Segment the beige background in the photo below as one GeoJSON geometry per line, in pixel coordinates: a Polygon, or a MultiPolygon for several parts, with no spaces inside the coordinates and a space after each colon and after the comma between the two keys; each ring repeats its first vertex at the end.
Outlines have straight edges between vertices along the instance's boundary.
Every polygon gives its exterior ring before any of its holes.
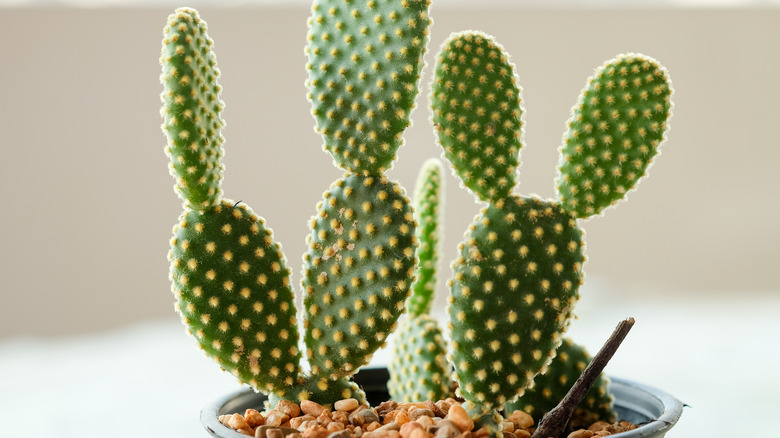
{"type": "MultiPolygon", "coordinates": [[[[526,146],[521,153],[520,192],[552,197],[558,146],[572,104],[593,68],[622,51],[639,51],[657,58],[668,68],[676,89],[672,130],[659,159],[630,201],[585,224],[589,256],[588,275],[634,299],[675,300],[682,294],[707,300],[716,295],[739,297],[746,292],[778,294],[780,199],[778,182],[780,99],[780,9],[635,9],[620,10],[508,9],[489,12],[435,8],[428,62],[443,40],[453,31],[475,28],[495,35],[512,55],[524,92],[526,115],[526,146]]],[[[2,150],[0,239],[0,338],[22,335],[65,335],[113,328],[152,318],[175,319],[167,275],[166,255],[169,235],[180,209],[167,168],[159,108],[159,44],[168,9],[124,10],[0,9],[0,146],[2,150]]],[[[225,192],[228,197],[246,202],[265,217],[286,249],[297,284],[307,222],[321,193],[340,175],[320,146],[304,95],[304,39],[307,7],[267,9],[201,9],[201,14],[209,23],[223,77],[227,142],[225,192]]],[[[428,157],[440,156],[429,125],[426,99],[431,70],[428,66],[414,124],[391,175],[411,191],[419,165],[428,157]]],[[[445,261],[451,260],[458,241],[478,207],[448,174],[445,261]]]]}

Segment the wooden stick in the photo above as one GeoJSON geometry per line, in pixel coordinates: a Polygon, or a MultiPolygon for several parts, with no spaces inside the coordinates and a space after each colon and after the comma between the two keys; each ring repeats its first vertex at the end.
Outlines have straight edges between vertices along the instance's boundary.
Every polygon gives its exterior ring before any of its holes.
{"type": "Polygon", "coordinates": [[[620,322],[610,337],[579,377],[559,404],[543,417],[531,438],[547,438],[560,436],[568,423],[576,407],[585,397],[597,378],[618,349],[635,322],[633,317],[620,322]]]}

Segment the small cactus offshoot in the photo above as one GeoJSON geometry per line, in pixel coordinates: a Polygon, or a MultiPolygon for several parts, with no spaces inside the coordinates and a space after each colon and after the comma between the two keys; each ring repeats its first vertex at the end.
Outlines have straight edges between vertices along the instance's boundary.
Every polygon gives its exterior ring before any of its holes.
{"type": "Polygon", "coordinates": [[[414,106],[428,37],[428,1],[418,0],[347,3],[335,0],[315,0],[309,25],[309,80],[309,95],[317,125],[336,164],[346,173],[324,193],[311,220],[303,271],[305,346],[311,372],[302,373],[296,310],[287,259],[266,224],[249,206],[223,198],[223,128],[220,74],[205,22],[193,8],[177,8],[165,26],[161,60],[163,90],[162,128],[169,141],[165,149],[184,210],[174,231],[169,254],[172,288],[181,319],[207,355],[241,381],[277,400],[283,398],[298,401],[313,398],[325,406],[344,398],[366,399],[350,378],[386,342],[404,308],[416,271],[416,222],[404,188],[386,177],[414,106]]]}
{"type": "MultiPolygon", "coordinates": [[[[437,57],[431,96],[432,117],[438,140],[456,176],[486,205],[470,225],[453,266],[448,309],[452,334],[451,354],[460,394],[470,403],[470,415],[498,436],[501,428],[495,427],[495,413],[532,386],[537,375],[546,372],[553,362],[579,296],[585,260],[583,234],[576,219],[594,216],[624,197],[642,177],[664,139],[671,110],[671,86],[665,69],[652,58],[636,54],[621,55],[597,69],[573,109],[561,151],[556,200],[513,194],[524,126],[521,92],[509,55],[490,35],[471,31],[450,35],[437,57]]],[[[564,376],[554,370],[548,377],[561,380],[564,376]]]]}
{"type": "Polygon", "coordinates": [[[388,366],[390,377],[388,389],[392,398],[397,401],[414,402],[444,399],[450,395],[451,376],[450,365],[447,361],[446,346],[442,331],[437,322],[429,313],[436,290],[442,210],[443,186],[441,161],[431,158],[423,164],[417,180],[413,203],[418,222],[417,235],[421,244],[418,252],[419,268],[416,280],[412,287],[412,294],[408,301],[409,318],[401,320],[393,345],[393,359],[388,366]]]}

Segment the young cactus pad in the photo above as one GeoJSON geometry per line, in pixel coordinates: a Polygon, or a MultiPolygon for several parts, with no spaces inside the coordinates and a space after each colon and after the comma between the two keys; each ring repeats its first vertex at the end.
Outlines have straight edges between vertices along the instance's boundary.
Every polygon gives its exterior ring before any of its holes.
{"type": "Polygon", "coordinates": [[[206,33],[207,26],[194,9],[181,8],[171,15],[165,28],[160,62],[163,68],[161,78],[164,88],[161,98],[164,103],[161,111],[164,121],[162,128],[169,140],[165,150],[170,159],[170,171],[176,181],[175,190],[182,199],[186,208],[196,209],[206,209],[217,205],[222,194],[221,186],[223,166],[221,162],[224,140],[220,131],[225,124],[221,117],[223,104],[220,98],[221,88],[217,80],[220,74],[212,48],[213,42],[206,33]]]}
{"type": "Polygon", "coordinates": [[[439,239],[442,218],[441,207],[443,194],[442,165],[438,159],[429,159],[422,166],[416,184],[414,202],[416,215],[418,222],[417,235],[420,241],[418,275],[412,287],[412,294],[407,303],[409,310],[409,317],[401,321],[393,343],[393,359],[388,366],[390,377],[388,389],[392,398],[399,401],[414,402],[445,399],[450,395],[450,366],[446,359],[446,347],[438,322],[428,315],[436,288],[439,239]]]}
{"type": "Polygon", "coordinates": [[[436,286],[442,216],[443,182],[442,176],[443,168],[441,161],[437,159],[429,159],[422,166],[416,183],[413,201],[416,215],[418,222],[417,234],[420,246],[417,252],[419,263],[419,267],[416,280],[412,286],[412,294],[407,304],[411,316],[426,314],[430,311],[435,292],[436,286]]]}
{"type": "Polygon", "coordinates": [[[415,316],[403,321],[399,326],[393,347],[393,359],[388,365],[390,376],[387,386],[393,400],[416,403],[428,400],[441,400],[447,398],[450,394],[450,366],[447,360],[443,336],[436,320],[425,314],[415,316]]]}
{"type": "MultiPolygon", "coordinates": [[[[537,425],[545,414],[557,406],[590,362],[591,358],[583,346],[575,344],[570,338],[564,338],[547,372],[536,376],[533,388],[528,390],[517,400],[507,404],[505,408],[507,415],[516,410],[521,410],[532,416],[537,425]]],[[[570,428],[586,428],[598,421],[614,422],[617,416],[613,410],[613,398],[608,389],[609,380],[602,374],[596,380],[584,399],[577,407],[570,422],[570,428]]]]}
{"type": "Polygon", "coordinates": [[[325,194],[311,222],[312,232],[308,239],[309,251],[304,257],[303,287],[306,293],[304,300],[307,315],[305,319],[305,341],[313,374],[328,376],[333,379],[353,373],[369,360],[374,351],[384,343],[402,312],[414,277],[417,241],[415,234],[415,222],[409,200],[399,185],[384,178],[353,174],[337,180],[325,194]]]}
{"type": "Polygon", "coordinates": [[[429,0],[315,0],[312,9],[306,52],[309,58],[308,96],[317,127],[325,142],[324,148],[329,151],[339,167],[354,173],[367,173],[374,174],[388,170],[402,141],[402,133],[410,124],[410,115],[417,95],[430,22],[428,14],[429,0]]]}
{"type": "Polygon", "coordinates": [[[216,360],[221,367],[258,390],[269,392],[295,383],[299,370],[298,335],[288,269],[280,247],[273,240],[271,231],[265,228],[263,220],[259,218],[244,204],[234,205],[232,201],[224,200],[215,206],[203,211],[185,211],[174,231],[169,256],[171,264],[170,273],[177,302],[176,306],[185,324],[207,354],[216,360]]]}
{"type": "Polygon", "coordinates": [[[560,174],[556,182],[559,199],[564,208],[575,216],[583,218],[594,215],[623,198],[645,174],[665,137],[668,119],[672,108],[671,96],[672,90],[667,72],[655,59],[639,54],[626,54],[609,61],[599,68],[589,80],[572,112],[561,151],[560,174]]]}
{"type": "Polygon", "coordinates": [[[482,200],[500,199],[509,195],[514,187],[523,126],[520,90],[514,74],[514,69],[502,47],[489,36],[478,32],[470,32],[452,35],[443,45],[437,59],[434,80],[432,84],[431,105],[434,126],[445,156],[464,184],[482,200]]]}

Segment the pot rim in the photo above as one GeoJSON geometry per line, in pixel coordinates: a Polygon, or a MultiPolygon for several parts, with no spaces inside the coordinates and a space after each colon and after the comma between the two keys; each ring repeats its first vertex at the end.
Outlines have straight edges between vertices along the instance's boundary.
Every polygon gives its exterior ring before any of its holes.
{"type": "MultiPolygon", "coordinates": [[[[615,399],[615,406],[627,410],[640,413],[655,419],[639,425],[636,429],[612,435],[619,438],[663,437],[677,422],[682,414],[685,404],[666,392],[645,384],[624,378],[609,376],[610,389],[615,399]]],[[[246,436],[223,424],[219,420],[220,411],[227,405],[240,403],[240,401],[265,395],[256,392],[250,388],[242,388],[218,398],[207,404],[200,412],[200,421],[210,434],[217,437],[227,437],[246,438],[246,436]]]]}

